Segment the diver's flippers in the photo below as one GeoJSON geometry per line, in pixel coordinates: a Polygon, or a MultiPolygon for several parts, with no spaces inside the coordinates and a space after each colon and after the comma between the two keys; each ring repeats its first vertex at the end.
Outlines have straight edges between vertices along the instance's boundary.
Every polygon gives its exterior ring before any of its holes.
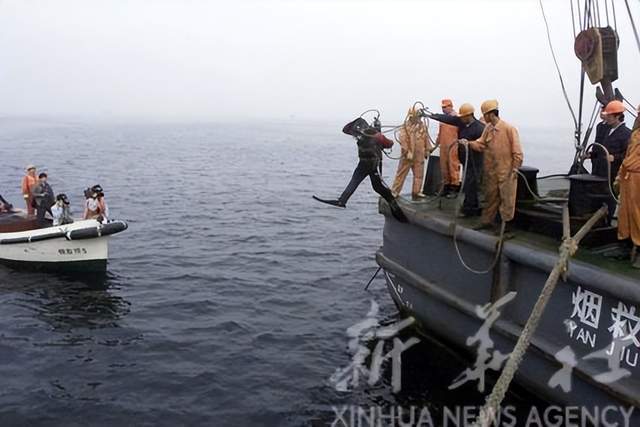
{"type": "Polygon", "coordinates": [[[322,199],[314,195],[313,194],[312,198],[322,203],[328,204],[333,206],[345,208],[346,206],[347,205],[339,200],[330,200],[322,199]]]}
{"type": "Polygon", "coordinates": [[[408,221],[407,217],[405,215],[400,207],[396,201],[396,200],[391,201],[389,204],[391,212],[395,219],[402,223],[407,223],[408,221]]]}

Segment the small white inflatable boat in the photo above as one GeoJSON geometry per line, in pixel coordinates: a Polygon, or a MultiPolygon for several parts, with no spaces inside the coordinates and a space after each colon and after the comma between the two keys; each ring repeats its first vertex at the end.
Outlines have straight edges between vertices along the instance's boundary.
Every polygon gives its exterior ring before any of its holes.
{"type": "Polygon", "coordinates": [[[35,219],[26,217],[23,212],[0,214],[0,262],[17,267],[25,267],[39,269],[66,269],[89,271],[104,271],[107,265],[109,236],[126,230],[129,226],[123,221],[111,221],[107,223],[101,223],[95,220],[79,220],[71,224],[41,228],[35,219]]]}

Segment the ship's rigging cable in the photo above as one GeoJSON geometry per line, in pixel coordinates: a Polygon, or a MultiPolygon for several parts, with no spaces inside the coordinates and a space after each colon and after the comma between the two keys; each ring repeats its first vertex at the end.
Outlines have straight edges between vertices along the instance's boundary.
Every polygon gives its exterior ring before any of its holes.
{"type": "Polygon", "coordinates": [[[572,23],[573,35],[574,39],[575,39],[577,35],[576,31],[575,20],[575,16],[573,0],[570,0],[571,12],[572,23]]]}
{"type": "Polygon", "coordinates": [[[585,72],[583,68],[581,68],[580,92],[579,95],[579,104],[578,125],[575,131],[575,138],[577,147],[579,147],[581,138],[582,126],[582,120],[584,105],[585,76],[585,72]]]}
{"type": "Polygon", "coordinates": [[[545,24],[548,42],[554,63],[556,67],[562,90],[564,97],[571,114],[575,127],[577,133],[579,128],[577,119],[568,96],[562,75],[555,53],[552,42],[548,23],[544,9],[543,5],[542,0],[539,0],[539,3],[545,24]]]}
{"type": "Polygon", "coordinates": [[[614,0],[611,0],[612,12],[614,24],[614,29],[616,32],[617,34],[617,17],[614,0]]]}
{"type": "Polygon", "coordinates": [[[628,113],[634,117],[634,118],[637,117],[638,109],[637,111],[637,106],[636,106],[632,103],[625,97],[623,97],[623,100],[628,104],[631,109],[628,108],[626,109],[628,113]]]}
{"type": "Polygon", "coordinates": [[[591,10],[590,8],[591,4],[590,0],[585,0],[584,9],[584,16],[583,20],[585,29],[591,27],[591,10]]]}
{"type": "Polygon", "coordinates": [[[625,0],[625,4],[629,17],[634,34],[638,49],[639,49],[640,52],[640,40],[633,16],[627,0],[625,0]]]}
{"type": "Polygon", "coordinates": [[[580,29],[581,32],[583,29],[582,21],[581,16],[582,18],[582,13],[580,7],[580,0],[576,0],[577,7],[578,13],[578,21],[580,29]]]}
{"type": "Polygon", "coordinates": [[[580,154],[582,154],[584,149],[586,146],[596,122],[598,116],[597,113],[599,102],[600,101],[596,100],[591,114],[588,126],[585,132],[584,138],[581,146],[580,147],[580,154]]]}
{"type": "MultiPolygon", "coordinates": [[[[579,154],[582,147],[581,143],[582,131],[582,122],[584,106],[585,77],[586,73],[583,66],[581,68],[580,91],[579,100],[579,104],[578,125],[576,129],[576,154],[579,154]]],[[[585,0],[585,29],[595,25],[599,25],[596,21],[596,19],[593,14],[594,5],[593,0],[585,0]]],[[[588,135],[586,131],[584,135],[588,135]]]]}
{"type": "Polygon", "coordinates": [[[610,26],[609,15],[608,4],[608,0],[605,0],[604,2],[604,6],[606,18],[607,26],[610,26]]]}

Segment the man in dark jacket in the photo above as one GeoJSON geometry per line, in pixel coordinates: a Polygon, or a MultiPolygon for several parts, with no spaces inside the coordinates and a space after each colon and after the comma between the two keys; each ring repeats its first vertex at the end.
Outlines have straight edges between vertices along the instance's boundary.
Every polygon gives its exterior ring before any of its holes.
{"type": "MultiPolygon", "coordinates": [[[[609,153],[608,158],[600,147],[594,147],[593,152],[595,153],[600,152],[602,157],[606,160],[602,165],[598,161],[594,166],[594,173],[604,177],[608,177],[612,186],[617,175],[627,150],[631,134],[631,130],[627,128],[624,122],[624,113],[625,109],[624,105],[621,101],[615,100],[608,103],[603,114],[605,121],[609,128],[601,144],[606,148],[609,153]],[[610,164],[610,176],[608,173],[607,161],[610,164]]],[[[614,215],[617,204],[613,196],[607,202],[609,213],[609,224],[614,215]]]]}
{"type": "MultiPolygon", "coordinates": [[[[592,165],[592,174],[603,177],[607,177],[607,166],[608,160],[604,152],[601,147],[595,146],[592,150],[590,157],[592,165]]],[[[606,121],[606,116],[604,113],[604,106],[600,114],[601,122],[596,125],[594,143],[603,144],[604,140],[608,135],[611,129],[611,128],[606,121]]]]}
{"type": "Polygon", "coordinates": [[[359,162],[355,170],[349,183],[341,195],[337,200],[329,200],[321,199],[314,195],[313,198],[321,202],[335,206],[344,208],[349,199],[364,179],[368,176],[375,191],[386,200],[390,207],[393,216],[400,222],[408,222],[406,217],[397,203],[391,191],[383,182],[379,170],[379,166],[382,160],[382,149],[391,147],[393,142],[387,138],[378,130],[369,126],[367,122],[361,117],[347,124],[343,129],[343,132],[354,137],[357,141],[359,162]]]}
{"type": "MultiPolygon", "coordinates": [[[[478,196],[479,192],[479,185],[483,171],[483,153],[473,150],[468,150],[468,159],[469,163],[466,167],[466,173],[464,176],[464,194],[465,196],[461,212],[462,216],[478,216],[481,212],[478,196]]],[[[465,139],[469,141],[473,141],[479,139],[483,132],[485,125],[474,116],[474,108],[471,104],[465,103],[460,107],[458,116],[442,114],[431,114],[425,113],[428,117],[441,122],[458,127],[458,139],[465,139]]],[[[464,165],[467,155],[465,148],[461,144],[458,148],[460,162],[464,165]]]]}
{"type": "Polygon", "coordinates": [[[41,173],[39,176],[39,183],[32,189],[32,194],[36,207],[37,220],[43,223],[46,211],[53,216],[51,212],[51,207],[55,202],[54,193],[51,186],[47,182],[48,177],[46,173],[41,173]]]}

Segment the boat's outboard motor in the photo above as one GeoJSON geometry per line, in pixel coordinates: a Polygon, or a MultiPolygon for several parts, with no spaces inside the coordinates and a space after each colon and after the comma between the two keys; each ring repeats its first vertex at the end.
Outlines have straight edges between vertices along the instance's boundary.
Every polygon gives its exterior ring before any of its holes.
{"type": "Polygon", "coordinates": [[[607,178],[602,177],[590,174],[577,174],[568,176],[570,182],[569,205],[571,217],[588,218],[606,203],[610,199],[609,184],[607,178]]]}
{"type": "Polygon", "coordinates": [[[519,168],[520,173],[517,178],[517,193],[516,198],[517,204],[527,203],[528,204],[532,204],[536,200],[535,196],[538,195],[537,176],[539,169],[528,166],[523,166],[519,168]]]}

